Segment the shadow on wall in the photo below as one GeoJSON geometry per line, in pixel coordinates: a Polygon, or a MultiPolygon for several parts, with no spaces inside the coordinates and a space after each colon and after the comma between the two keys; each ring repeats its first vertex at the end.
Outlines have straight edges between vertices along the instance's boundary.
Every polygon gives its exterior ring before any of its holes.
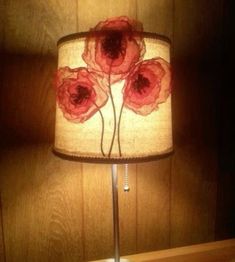
{"type": "Polygon", "coordinates": [[[55,97],[52,85],[52,80],[53,74],[56,69],[56,58],[52,56],[43,56],[17,55],[5,54],[4,59],[4,66],[2,70],[2,87],[0,91],[0,117],[1,125],[0,129],[1,133],[1,139],[3,144],[29,142],[47,142],[53,140],[54,132],[55,104],[55,97]]]}

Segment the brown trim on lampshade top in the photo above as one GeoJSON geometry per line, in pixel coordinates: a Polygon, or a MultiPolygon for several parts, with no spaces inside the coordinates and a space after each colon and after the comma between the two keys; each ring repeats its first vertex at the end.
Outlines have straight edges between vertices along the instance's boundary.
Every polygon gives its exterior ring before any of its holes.
{"type": "Polygon", "coordinates": [[[135,163],[148,162],[158,160],[169,157],[170,156],[174,154],[174,150],[161,154],[157,155],[153,155],[144,157],[136,157],[124,158],[122,157],[118,158],[98,157],[90,157],[70,155],[67,154],[62,152],[54,147],[53,146],[52,151],[56,156],[66,160],[81,162],[92,163],[114,164],[122,164],[135,163]]]}
{"type": "MultiPolygon", "coordinates": [[[[64,36],[58,40],[57,45],[57,46],[63,43],[68,41],[77,39],[85,37],[89,35],[90,36],[99,36],[103,35],[107,33],[107,29],[106,31],[98,31],[82,32],[71,34],[64,36]]],[[[140,35],[145,38],[149,38],[162,40],[170,44],[171,44],[171,40],[167,37],[166,36],[155,33],[149,32],[139,32],[135,31],[133,32],[123,31],[128,34],[128,33],[140,35]]]]}

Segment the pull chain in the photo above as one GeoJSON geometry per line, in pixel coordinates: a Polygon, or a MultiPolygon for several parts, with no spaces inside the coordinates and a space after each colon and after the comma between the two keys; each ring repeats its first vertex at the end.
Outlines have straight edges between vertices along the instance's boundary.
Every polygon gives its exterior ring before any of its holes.
{"type": "Polygon", "coordinates": [[[129,184],[128,169],[128,164],[125,164],[124,180],[124,185],[123,189],[124,187],[124,192],[129,192],[130,190],[129,184]]]}

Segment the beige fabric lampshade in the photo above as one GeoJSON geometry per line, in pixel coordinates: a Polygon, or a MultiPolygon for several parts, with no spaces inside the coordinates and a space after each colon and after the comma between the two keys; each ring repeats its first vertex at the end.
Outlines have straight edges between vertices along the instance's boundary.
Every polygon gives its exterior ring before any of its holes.
{"type": "MultiPolygon", "coordinates": [[[[172,152],[172,135],[170,65],[170,41],[166,38],[151,33],[142,33],[144,46],[143,55],[140,60],[129,68],[129,72],[121,72],[122,76],[109,74],[100,70],[93,70],[87,61],[96,50],[98,44],[92,43],[95,49],[89,54],[83,51],[87,48],[87,34],[83,33],[64,37],[58,43],[58,69],[62,72],[63,78],[59,74],[57,97],[54,152],[59,155],[83,161],[100,162],[140,162],[157,158],[167,155],[172,152]],[[91,82],[91,89],[87,88],[91,82]],[[89,78],[89,84],[85,79],[89,78]],[[83,116],[76,116],[83,113],[83,116]],[[77,80],[80,76],[81,81],[77,80]],[[82,106],[81,110],[77,107],[82,106]]],[[[90,38],[91,42],[96,40],[90,38]]]]}

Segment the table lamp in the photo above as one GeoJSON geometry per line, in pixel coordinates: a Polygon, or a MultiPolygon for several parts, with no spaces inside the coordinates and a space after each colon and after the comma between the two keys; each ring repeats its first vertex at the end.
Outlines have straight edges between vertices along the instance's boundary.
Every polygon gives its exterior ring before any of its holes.
{"type": "Polygon", "coordinates": [[[98,163],[111,163],[113,206],[114,246],[115,250],[114,261],[120,261],[119,246],[119,228],[117,174],[117,164],[137,163],[154,160],[168,156],[172,153],[171,91],[170,54],[170,42],[168,38],[152,33],[143,32],[143,27],[141,22],[122,16],[120,17],[110,18],[105,21],[100,22],[88,32],[72,34],[61,38],[58,42],[58,67],[54,83],[57,102],[56,109],[55,140],[53,151],[59,157],[76,161],[98,163]]]}

